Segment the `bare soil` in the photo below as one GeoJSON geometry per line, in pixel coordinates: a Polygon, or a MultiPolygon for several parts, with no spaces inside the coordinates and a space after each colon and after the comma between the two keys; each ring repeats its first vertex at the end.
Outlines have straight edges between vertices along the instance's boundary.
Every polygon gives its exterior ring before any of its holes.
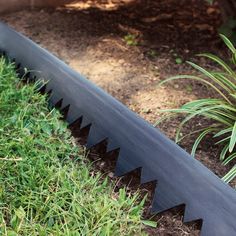
{"type": "MultiPolygon", "coordinates": [[[[220,42],[217,30],[222,21],[217,4],[209,6],[202,0],[165,0],[153,1],[109,0],[81,1],[56,9],[26,10],[0,16],[0,18],[44,47],[66,62],[73,68],[101,87],[151,123],[155,123],[162,115],[159,109],[173,108],[193,99],[209,97],[213,94],[204,86],[193,81],[176,82],[159,87],[158,83],[164,79],[177,74],[192,74],[196,72],[184,63],[177,63],[180,58],[183,62],[187,60],[193,60],[204,66],[213,67],[206,60],[197,58],[193,55],[200,52],[209,52],[224,54],[225,49],[220,42]],[[135,46],[129,46],[125,38],[128,34],[133,36],[135,46]]],[[[199,235],[199,224],[183,225],[182,220],[183,212],[177,209],[155,217],[158,222],[158,228],[154,229],[147,226],[146,231],[152,235],[199,235]]],[[[211,139],[198,148],[197,158],[219,176],[223,176],[228,169],[222,166],[218,160],[219,150],[213,144],[211,139]]],[[[158,126],[166,135],[173,139],[179,119],[175,118],[158,126]]],[[[109,178],[114,179],[110,168],[105,168],[102,160],[95,165],[102,171],[108,172],[109,178]]],[[[188,151],[191,149],[194,139],[188,139],[180,145],[188,151]]],[[[201,120],[189,124],[188,130],[201,123],[201,120]]],[[[144,186],[144,192],[150,193],[150,186],[144,186]]],[[[148,205],[145,211],[145,216],[150,217],[148,205]]],[[[138,182],[137,177],[133,183],[136,187],[138,182]]]]}

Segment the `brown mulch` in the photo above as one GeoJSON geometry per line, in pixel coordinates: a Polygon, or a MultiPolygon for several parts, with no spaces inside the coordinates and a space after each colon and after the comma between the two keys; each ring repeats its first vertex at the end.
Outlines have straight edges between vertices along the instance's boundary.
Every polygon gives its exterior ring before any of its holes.
{"type": "MultiPolygon", "coordinates": [[[[217,4],[210,6],[206,4],[204,0],[163,0],[155,1],[145,0],[141,1],[121,0],[103,0],[89,1],[83,0],[66,7],[61,7],[57,9],[26,10],[0,16],[0,18],[31,38],[38,43],[52,52],[71,66],[111,94],[145,119],[154,124],[161,115],[160,109],[177,107],[187,101],[198,98],[204,98],[212,95],[212,91],[198,83],[190,81],[184,83],[178,82],[159,87],[158,83],[169,76],[188,73],[196,73],[184,63],[177,64],[175,60],[194,60],[204,66],[213,66],[203,59],[195,58],[195,54],[201,52],[212,52],[224,54],[224,48],[219,39],[217,30],[221,22],[220,13],[217,4]],[[125,38],[128,34],[133,36],[137,46],[128,46],[125,38]]],[[[182,224],[183,209],[174,209],[154,217],[158,222],[158,228],[146,227],[146,231],[151,235],[199,235],[199,222],[188,225],[182,224]]],[[[104,155],[97,155],[98,150],[90,152],[90,159],[94,161],[96,169],[108,174],[111,180],[117,181],[117,188],[126,185],[129,191],[133,192],[139,185],[139,173],[133,174],[117,180],[112,173],[116,154],[110,154],[109,158],[104,155]],[[115,158],[111,162],[111,155],[115,158]]],[[[204,164],[218,175],[223,176],[228,169],[222,166],[218,160],[219,149],[210,141],[200,146],[197,156],[204,164]]],[[[159,127],[168,137],[173,138],[179,119],[174,119],[169,122],[164,123],[159,127]]],[[[142,186],[141,194],[149,194],[144,216],[150,218],[150,207],[153,184],[142,186]]],[[[182,147],[190,151],[194,140],[193,138],[181,143],[182,147]]],[[[191,129],[196,123],[190,123],[186,130],[191,129]]],[[[74,135],[79,134],[73,129],[74,135]]]]}

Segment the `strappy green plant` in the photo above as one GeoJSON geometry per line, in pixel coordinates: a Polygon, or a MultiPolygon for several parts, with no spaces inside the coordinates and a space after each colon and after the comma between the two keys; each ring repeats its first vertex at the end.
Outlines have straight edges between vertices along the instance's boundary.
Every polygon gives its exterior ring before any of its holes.
{"type": "MultiPolygon", "coordinates": [[[[236,161],[236,72],[234,68],[236,64],[236,49],[227,37],[221,34],[220,36],[230,51],[231,54],[230,63],[227,63],[217,56],[207,53],[198,55],[209,59],[214,62],[219,66],[219,70],[215,71],[210,71],[192,62],[186,62],[198,71],[200,75],[196,76],[192,75],[180,75],[169,78],[161,82],[161,84],[175,80],[184,79],[189,79],[198,81],[206,85],[215,91],[217,95],[212,98],[200,99],[189,102],[177,109],[172,109],[164,110],[164,112],[170,112],[170,115],[183,114],[184,118],[178,127],[176,134],[176,142],[180,142],[184,138],[194,133],[199,133],[192,148],[191,154],[194,156],[198,146],[203,139],[208,135],[212,135],[216,144],[219,144],[222,149],[220,155],[220,159],[224,165],[231,164],[236,161]],[[181,132],[186,123],[196,117],[200,117],[209,120],[210,125],[194,131],[191,133],[181,137],[181,132]]],[[[223,178],[224,181],[228,183],[236,177],[236,164],[223,178]]],[[[159,120],[156,125],[161,122],[159,120]]]]}

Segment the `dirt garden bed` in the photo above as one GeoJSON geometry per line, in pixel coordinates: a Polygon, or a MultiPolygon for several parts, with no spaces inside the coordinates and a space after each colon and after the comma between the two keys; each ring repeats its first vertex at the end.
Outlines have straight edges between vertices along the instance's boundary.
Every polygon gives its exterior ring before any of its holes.
{"type": "MultiPolygon", "coordinates": [[[[126,4],[122,1],[99,1],[91,3],[87,1],[82,1],[76,5],[54,9],[33,10],[26,10],[15,13],[2,15],[1,19],[10,24],[17,30],[25,34],[41,45],[49,50],[65,61],[73,68],[81,73],[153,124],[161,116],[160,109],[176,107],[195,98],[202,98],[211,96],[211,92],[200,84],[189,81],[184,83],[179,82],[161,87],[157,86],[160,81],[172,75],[187,73],[194,73],[190,67],[183,63],[186,59],[196,60],[194,56],[196,53],[209,51],[224,54],[224,49],[218,37],[217,29],[221,23],[220,14],[217,5],[207,6],[204,1],[192,0],[190,5],[189,0],[177,1],[172,0],[164,1],[142,1],[138,4],[126,4]],[[133,46],[127,45],[127,35],[132,35],[134,43],[139,45],[133,46]]],[[[183,225],[181,211],[175,210],[158,216],[158,228],[154,229],[148,227],[147,231],[151,234],[164,235],[199,235],[199,229],[193,224],[189,226],[183,225]]],[[[228,169],[222,166],[218,160],[218,151],[209,140],[201,146],[197,154],[198,159],[219,176],[223,176],[228,169]]],[[[179,119],[160,125],[160,129],[172,139],[179,119]]],[[[110,168],[105,168],[102,160],[96,162],[96,167],[103,171],[107,172],[111,179],[115,179],[110,168]]],[[[193,140],[188,140],[181,144],[186,150],[190,151],[193,140]]],[[[201,65],[214,66],[202,59],[197,59],[201,65]]],[[[135,179],[133,185],[138,185],[135,179]]],[[[122,185],[122,179],[118,185],[122,185]]],[[[146,193],[150,189],[148,185],[146,193]]],[[[148,216],[149,209],[146,210],[148,216]]]]}

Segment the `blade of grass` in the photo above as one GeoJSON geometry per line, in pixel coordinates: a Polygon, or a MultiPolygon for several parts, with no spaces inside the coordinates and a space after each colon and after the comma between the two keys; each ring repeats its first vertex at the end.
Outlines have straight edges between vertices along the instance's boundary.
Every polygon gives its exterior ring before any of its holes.
{"type": "Polygon", "coordinates": [[[220,154],[220,159],[222,162],[225,158],[226,154],[229,150],[229,146],[227,143],[222,150],[220,154]]]}
{"type": "Polygon", "coordinates": [[[192,148],[191,155],[194,156],[195,156],[196,151],[200,143],[204,137],[208,134],[213,132],[215,130],[212,128],[208,128],[202,132],[198,137],[195,142],[192,148]]]}
{"type": "Polygon", "coordinates": [[[226,36],[222,34],[220,34],[221,39],[222,39],[227,46],[231,51],[234,55],[236,52],[236,50],[234,46],[226,36]]]}
{"type": "Polygon", "coordinates": [[[236,166],[235,166],[221,179],[227,183],[231,182],[236,176],[236,166]]]}
{"type": "Polygon", "coordinates": [[[234,153],[232,154],[226,158],[223,162],[223,165],[227,165],[228,164],[233,160],[236,158],[236,153],[234,153]]]}
{"type": "Polygon", "coordinates": [[[214,90],[222,97],[228,102],[230,102],[228,98],[215,86],[211,83],[206,80],[203,79],[197,76],[187,75],[177,75],[179,76],[174,76],[169,78],[165,80],[160,82],[158,85],[160,86],[166,83],[174,80],[183,79],[189,79],[196,80],[203,83],[204,84],[208,85],[210,87],[214,90]]]}
{"type": "Polygon", "coordinates": [[[229,152],[231,153],[233,150],[235,146],[236,142],[236,123],[235,121],[233,128],[230,140],[229,147],[229,152]]]}
{"type": "Polygon", "coordinates": [[[197,54],[197,56],[201,57],[205,57],[212,60],[213,61],[217,63],[227,72],[232,75],[234,75],[235,74],[233,70],[232,71],[231,67],[226,64],[222,59],[215,55],[210,53],[200,53],[202,54],[197,54]]]}
{"type": "MultiPolygon", "coordinates": [[[[187,63],[197,70],[201,72],[202,74],[211,79],[222,88],[225,88],[224,84],[217,78],[211,73],[209,72],[205,69],[192,62],[190,62],[188,61],[187,63]]],[[[225,94],[221,92],[221,93],[218,94],[223,94],[224,99],[230,104],[231,104],[231,101],[224,95],[225,94]]],[[[229,92],[228,88],[227,90],[226,88],[226,92],[229,92]]]]}

